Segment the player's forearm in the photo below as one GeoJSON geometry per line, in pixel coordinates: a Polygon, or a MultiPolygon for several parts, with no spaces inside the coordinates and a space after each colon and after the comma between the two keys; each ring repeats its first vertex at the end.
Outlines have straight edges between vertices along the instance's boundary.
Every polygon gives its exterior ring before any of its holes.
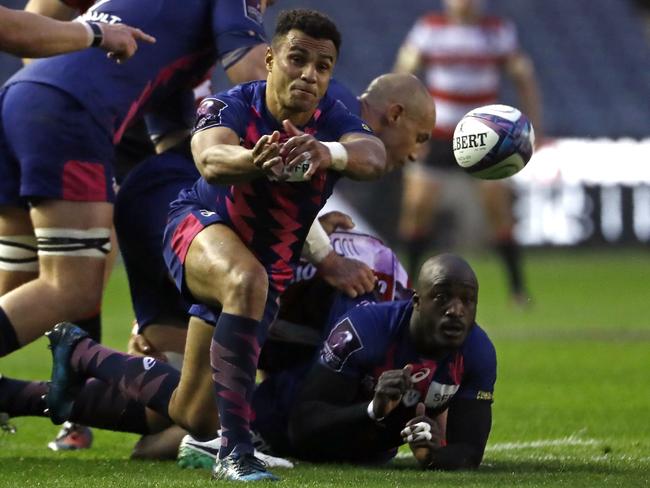
{"type": "Polygon", "coordinates": [[[370,138],[364,137],[364,138],[344,142],[343,144],[348,154],[348,159],[347,164],[342,172],[347,176],[356,180],[372,180],[380,178],[384,173],[386,169],[386,153],[384,145],[379,139],[374,137],[370,138]]]}
{"type": "Polygon", "coordinates": [[[314,401],[306,401],[298,405],[291,414],[289,422],[289,437],[294,448],[313,454],[327,455],[329,453],[334,454],[342,448],[342,444],[348,446],[355,441],[351,433],[361,428],[365,429],[372,428],[377,423],[369,418],[367,412],[368,402],[343,406],[314,401]]]}
{"type": "Polygon", "coordinates": [[[252,152],[244,147],[226,144],[212,145],[194,157],[196,165],[201,175],[205,178],[208,183],[215,184],[231,184],[243,182],[258,177],[264,173],[253,164],[252,152]]]}
{"type": "Polygon", "coordinates": [[[45,57],[83,49],[90,46],[92,40],[83,24],[76,22],[62,22],[27,12],[8,9],[0,6],[0,49],[22,57],[45,57]]]}
{"type": "Polygon", "coordinates": [[[420,464],[424,469],[440,470],[453,470],[474,469],[478,468],[482,460],[483,453],[483,449],[480,449],[476,446],[469,444],[457,443],[459,444],[451,444],[438,449],[432,450],[428,459],[420,464]]]}

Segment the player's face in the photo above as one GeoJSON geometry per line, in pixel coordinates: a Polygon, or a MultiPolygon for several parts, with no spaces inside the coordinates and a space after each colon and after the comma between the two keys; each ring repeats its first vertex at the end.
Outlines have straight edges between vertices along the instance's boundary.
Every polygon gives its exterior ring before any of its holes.
{"type": "Polygon", "coordinates": [[[380,136],[386,148],[387,154],[388,169],[392,170],[400,168],[411,161],[415,161],[418,153],[421,146],[428,141],[435,122],[435,114],[432,112],[419,117],[412,117],[406,113],[393,123],[388,125],[381,133],[380,136]]]}
{"type": "Polygon", "coordinates": [[[458,348],[464,343],[475,320],[476,316],[478,293],[478,287],[474,274],[466,269],[450,268],[441,265],[434,268],[431,278],[418,292],[414,308],[414,319],[411,326],[414,342],[419,351],[424,354],[437,355],[448,350],[458,348]]]}
{"type": "Polygon", "coordinates": [[[270,59],[267,56],[267,63],[270,67],[269,84],[281,109],[291,112],[306,112],[315,110],[320,100],[326,92],[329,84],[336,59],[336,49],[334,43],[328,39],[315,39],[298,30],[293,29],[282,39],[276,42],[272,50],[270,59]]]}

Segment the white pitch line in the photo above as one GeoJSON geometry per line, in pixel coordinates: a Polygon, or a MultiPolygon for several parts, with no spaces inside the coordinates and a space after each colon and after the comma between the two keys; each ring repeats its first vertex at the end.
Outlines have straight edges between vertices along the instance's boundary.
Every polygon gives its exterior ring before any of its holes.
{"type": "Polygon", "coordinates": [[[524,442],[518,442],[498,443],[486,446],[486,452],[497,452],[513,450],[531,449],[535,448],[552,447],[575,446],[589,446],[598,445],[600,441],[593,439],[582,439],[572,435],[567,437],[556,439],[539,440],[524,442]]]}

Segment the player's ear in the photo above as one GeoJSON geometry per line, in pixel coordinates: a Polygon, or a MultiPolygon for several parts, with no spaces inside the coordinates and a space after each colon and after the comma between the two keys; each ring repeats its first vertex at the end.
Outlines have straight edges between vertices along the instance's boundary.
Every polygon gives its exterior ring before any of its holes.
{"type": "Polygon", "coordinates": [[[398,103],[390,103],[387,108],[387,118],[390,124],[394,124],[399,121],[399,120],[404,114],[405,109],[403,105],[398,103]]]}
{"type": "Polygon", "coordinates": [[[420,299],[418,294],[413,292],[412,299],[414,307],[414,308],[418,308],[419,306],[420,299]]]}
{"type": "Polygon", "coordinates": [[[265,58],[265,64],[268,72],[270,72],[272,69],[273,62],[274,58],[273,51],[271,46],[268,46],[266,51],[265,58]]]}

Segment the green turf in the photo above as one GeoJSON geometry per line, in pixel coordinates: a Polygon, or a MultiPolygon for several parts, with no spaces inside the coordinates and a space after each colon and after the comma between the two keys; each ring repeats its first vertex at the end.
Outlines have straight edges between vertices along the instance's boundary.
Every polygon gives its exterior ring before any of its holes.
{"type": "MultiPolygon", "coordinates": [[[[499,263],[490,256],[471,257],[481,283],[479,322],[487,329],[496,344],[499,362],[493,428],[482,468],[478,472],[462,473],[420,472],[409,459],[398,459],[391,467],[369,468],[300,464],[292,471],[276,470],[285,480],[278,486],[313,487],[510,486],[650,486],[650,253],[620,250],[615,252],[529,252],[527,262],[528,279],[534,300],[529,310],[516,309],[509,303],[499,263]]],[[[0,435],[0,487],[73,487],[88,486],[133,487],[206,486],[208,473],[179,470],[174,464],[127,461],[135,436],[97,431],[94,449],[81,453],[52,453],[44,447],[58,430],[45,419],[15,419],[19,432],[14,436],[0,435]]],[[[117,269],[108,289],[104,309],[106,343],[122,349],[130,326],[131,315],[123,270],[117,269]]],[[[42,340],[22,351],[0,361],[0,372],[10,376],[40,379],[49,373],[49,355],[42,340]]]]}

